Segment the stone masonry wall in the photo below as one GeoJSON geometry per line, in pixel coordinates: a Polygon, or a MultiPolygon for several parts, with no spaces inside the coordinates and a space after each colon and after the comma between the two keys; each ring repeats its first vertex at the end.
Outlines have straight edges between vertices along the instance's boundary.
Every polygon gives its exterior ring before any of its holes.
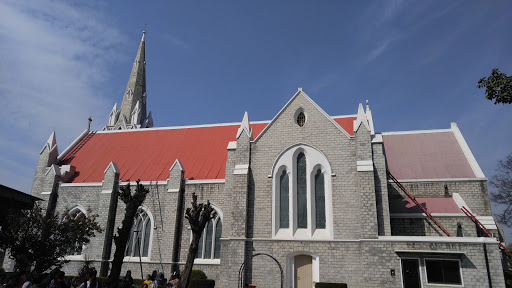
{"type": "Polygon", "coordinates": [[[336,239],[359,239],[361,234],[359,200],[356,169],[356,154],[354,140],[348,137],[331,123],[325,116],[305,98],[299,95],[286,107],[268,130],[259,136],[252,147],[251,166],[254,182],[254,208],[254,223],[249,227],[255,238],[271,238],[272,229],[272,178],[269,178],[275,161],[282,152],[293,145],[300,144],[310,145],[322,152],[330,163],[332,171],[336,176],[331,176],[332,186],[333,233],[336,239]],[[295,113],[299,108],[303,108],[307,117],[305,125],[301,127],[295,123],[295,113]]]}

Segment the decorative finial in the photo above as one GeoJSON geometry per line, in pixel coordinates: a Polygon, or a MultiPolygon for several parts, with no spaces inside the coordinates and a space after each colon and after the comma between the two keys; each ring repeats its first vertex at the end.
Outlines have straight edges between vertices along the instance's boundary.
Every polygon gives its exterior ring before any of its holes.
{"type": "Polygon", "coordinates": [[[302,87],[298,87],[298,91],[303,91],[302,87]]]}
{"type": "Polygon", "coordinates": [[[88,130],[90,130],[90,128],[92,120],[91,116],[89,116],[88,121],[88,130]]]}
{"type": "Polygon", "coordinates": [[[140,41],[145,41],[146,26],[146,23],[143,31],[143,32],[142,40],[140,41]]]}

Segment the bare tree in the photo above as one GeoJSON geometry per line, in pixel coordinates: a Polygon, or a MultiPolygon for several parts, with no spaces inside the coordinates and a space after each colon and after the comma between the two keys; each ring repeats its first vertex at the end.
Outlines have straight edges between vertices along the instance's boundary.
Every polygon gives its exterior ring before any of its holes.
{"type": "Polygon", "coordinates": [[[512,227],[512,152],[503,160],[498,161],[498,164],[496,170],[497,174],[493,175],[489,183],[497,189],[497,191],[491,191],[491,200],[496,203],[501,204],[506,206],[503,212],[497,215],[499,222],[509,227],[512,227]]]}
{"type": "Polygon", "coordinates": [[[198,244],[202,233],[207,223],[216,216],[216,212],[214,210],[211,206],[209,201],[205,204],[202,203],[198,204],[197,201],[197,195],[194,193],[192,193],[192,197],[191,208],[187,208],[185,216],[188,220],[192,231],[192,240],[189,249],[186,263],[182,277],[182,282],[180,286],[182,288],[187,288],[189,284],[194,261],[197,255],[198,249],[198,244]]]}
{"type": "Polygon", "coordinates": [[[140,183],[140,178],[136,182],[136,187],[135,192],[132,196],[130,185],[120,187],[119,197],[126,205],[124,218],[121,227],[117,229],[117,236],[114,236],[114,240],[116,247],[112,264],[112,268],[109,276],[109,280],[111,287],[117,287],[117,283],[119,279],[122,265],[127,244],[130,238],[130,233],[133,222],[138,209],[143,203],[149,191],[140,183]]]}

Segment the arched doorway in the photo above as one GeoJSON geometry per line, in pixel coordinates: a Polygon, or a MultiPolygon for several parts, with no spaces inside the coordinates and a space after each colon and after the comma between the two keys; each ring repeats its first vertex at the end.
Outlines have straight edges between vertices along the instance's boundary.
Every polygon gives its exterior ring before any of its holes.
{"type": "Polygon", "coordinates": [[[297,251],[287,255],[286,262],[286,287],[300,288],[304,287],[308,288],[312,288],[315,283],[319,282],[319,257],[311,252],[305,251],[297,251]]]}

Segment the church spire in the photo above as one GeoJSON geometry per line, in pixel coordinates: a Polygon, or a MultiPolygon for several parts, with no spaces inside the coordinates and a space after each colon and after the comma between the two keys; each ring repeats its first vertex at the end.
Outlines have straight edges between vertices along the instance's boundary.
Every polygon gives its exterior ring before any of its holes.
{"type": "MultiPolygon", "coordinates": [[[[146,96],[145,49],[145,35],[146,31],[143,31],[142,39],[139,45],[138,49],[128,82],[125,91],[119,112],[118,117],[109,117],[109,124],[102,130],[130,129],[145,128],[152,127],[152,121],[147,121],[146,102],[147,94],[146,96]]],[[[117,109],[116,105],[113,109],[117,109]]]]}

